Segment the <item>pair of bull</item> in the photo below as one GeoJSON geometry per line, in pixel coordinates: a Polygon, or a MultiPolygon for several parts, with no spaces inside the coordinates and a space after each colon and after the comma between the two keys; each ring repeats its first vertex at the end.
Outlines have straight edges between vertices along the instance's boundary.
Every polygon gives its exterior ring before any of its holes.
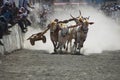
{"type": "Polygon", "coordinates": [[[57,51],[59,48],[61,53],[62,49],[62,48],[66,49],[67,52],[68,48],[68,46],[70,42],[70,47],[74,54],[79,53],[80,55],[80,51],[83,46],[84,42],[86,39],[88,30],[88,26],[92,24],[94,24],[94,22],[89,22],[88,19],[89,21],[89,17],[84,17],[82,16],[80,10],[79,13],[80,11],[80,16],[78,17],[74,17],[71,15],[72,18],[68,20],[60,21],[57,20],[59,19],[56,19],[49,24],[48,25],[46,30],[42,32],[35,34],[34,34],[27,39],[31,41],[30,42],[33,46],[35,43],[35,41],[42,40],[45,44],[46,40],[46,37],[44,35],[49,29],[50,31],[50,37],[54,47],[54,52],[58,52],[57,51]],[[75,21],[76,24],[74,25],[68,26],[65,24],[71,21],[75,21]],[[74,40],[73,46],[72,47],[72,42],[73,38],[74,40]],[[67,47],[66,45],[67,43],[67,47]]]}

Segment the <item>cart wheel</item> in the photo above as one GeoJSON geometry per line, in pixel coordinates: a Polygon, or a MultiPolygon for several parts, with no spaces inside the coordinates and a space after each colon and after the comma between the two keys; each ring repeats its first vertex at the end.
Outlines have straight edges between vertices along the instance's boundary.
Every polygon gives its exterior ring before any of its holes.
{"type": "Polygon", "coordinates": [[[30,42],[32,46],[35,45],[35,41],[32,39],[30,39],[30,42]]]}
{"type": "Polygon", "coordinates": [[[46,44],[46,37],[44,35],[42,40],[44,44],[45,42],[46,44]]]}

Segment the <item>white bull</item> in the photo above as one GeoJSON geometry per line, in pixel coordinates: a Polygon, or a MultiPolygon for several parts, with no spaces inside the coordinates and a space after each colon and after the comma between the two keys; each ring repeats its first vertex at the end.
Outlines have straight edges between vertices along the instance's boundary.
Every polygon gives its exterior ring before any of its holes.
{"type": "Polygon", "coordinates": [[[65,49],[65,45],[68,39],[69,28],[66,27],[68,26],[61,24],[60,25],[60,29],[58,33],[58,44],[57,49],[61,49],[60,50],[61,53],[63,48],[65,49]]]}
{"type": "Polygon", "coordinates": [[[65,47],[67,52],[68,48],[68,44],[70,43],[70,47],[72,43],[71,43],[73,38],[74,40],[75,38],[75,34],[74,36],[75,32],[76,32],[74,27],[78,26],[77,25],[73,25],[68,27],[69,26],[65,25],[63,26],[62,24],[60,31],[59,29],[58,38],[58,47],[56,48],[60,48],[60,52],[62,52],[63,47],[65,50],[65,47]],[[67,42],[67,47],[66,45],[67,42]],[[73,29],[70,29],[71,28],[73,29]]]}
{"type": "Polygon", "coordinates": [[[88,31],[88,28],[89,24],[95,24],[92,22],[88,22],[88,18],[84,18],[84,19],[81,25],[79,25],[79,27],[77,29],[75,36],[75,40],[73,48],[74,48],[74,52],[76,53],[78,49],[80,55],[80,51],[83,46],[84,42],[86,39],[88,31]]]}

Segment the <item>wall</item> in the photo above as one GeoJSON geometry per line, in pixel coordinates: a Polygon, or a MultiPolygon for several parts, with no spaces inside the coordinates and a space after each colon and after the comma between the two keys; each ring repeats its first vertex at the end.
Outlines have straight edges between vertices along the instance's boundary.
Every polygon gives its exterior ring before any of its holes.
{"type": "Polygon", "coordinates": [[[23,38],[24,34],[21,33],[21,30],[18,26],[18,25],[14,26],[10,29],[12,31],[10,35],[6,35],[4,36],[2,41],[4,45],[5,46],[1,46],[0,44],[0,54],[3,54],[11,52],[18,49],[21,49],[23,45],[22,42],[23,44],[23,38]]]}

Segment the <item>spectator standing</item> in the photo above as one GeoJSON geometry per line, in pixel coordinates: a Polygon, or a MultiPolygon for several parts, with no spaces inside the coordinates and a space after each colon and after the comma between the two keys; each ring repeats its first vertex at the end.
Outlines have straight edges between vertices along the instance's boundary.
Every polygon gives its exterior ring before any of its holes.
{"type": "Polygon", "coordinates": [[[19,8],[24,7],[29,13],[28,7],[32,8],[34,7],[31,7],[30,1],[28,0],[19,0],[19,8]]]}
{"type": "Polygon", "coordinates": [[[1,9],[0,17],[1,15],[0,21],[4,23],[5,24],[4,28],[5,26],[4,30],[5,29],[4,31],[7,33],[11,32],[8,30],[9,25],[8,27],[9,20],[10,22],[12,18],[12,15],[11,6],[10,6],[8,1],[6,1],[6,2],[1,9]]]}
{"type": "Polygon", "coordinates": [[[0,0],[0,8],[3,4],[3,0],[0,0]]]}
{"type": "Polygon", "coordinates": [[[19,21],[18,19],[18,24],[20,27],[23,33],[25,33],[27,30],[27,26],[30,26],[31,25],[31,21],[30,23],[28,19],[27,20],[28,13],[27,15],[27,10],[25,8],[21,7],[19,11],[18,17],[19,21]]]}
{"type": "Polygon", "coordinates": [[[3,4],[6,4],[4,3],[9,2],[9,5],[13,6],[11,7],[16,7],[15,1],[13,0],[3,0],[3,4]]]}

